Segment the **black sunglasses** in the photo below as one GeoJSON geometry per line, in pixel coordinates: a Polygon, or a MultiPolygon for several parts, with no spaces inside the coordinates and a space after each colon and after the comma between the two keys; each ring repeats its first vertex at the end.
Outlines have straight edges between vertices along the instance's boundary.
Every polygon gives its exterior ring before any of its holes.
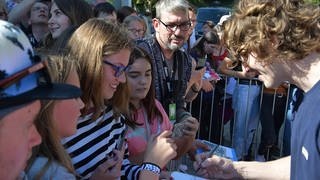
{"type": "Polygon", "coordinates": [[[115,72],[114,75],[115,77],[119,77],[127,70],[128,66],[119,65],[119,66],[109,62],[107,60],[103,60],[103,64],[104,63],[112,67],[115,72]]]}

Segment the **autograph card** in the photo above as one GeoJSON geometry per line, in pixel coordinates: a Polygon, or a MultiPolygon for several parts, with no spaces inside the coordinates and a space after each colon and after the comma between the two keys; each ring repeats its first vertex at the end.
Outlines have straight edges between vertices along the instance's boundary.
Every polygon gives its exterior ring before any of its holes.
{"type": "Polygon", "coordinates": [[[206,180],[206,179],[196,176],[188,174],[183,173],[181,172],[175,171],[171,173],[171,177],[175,180],[206,180]]]}

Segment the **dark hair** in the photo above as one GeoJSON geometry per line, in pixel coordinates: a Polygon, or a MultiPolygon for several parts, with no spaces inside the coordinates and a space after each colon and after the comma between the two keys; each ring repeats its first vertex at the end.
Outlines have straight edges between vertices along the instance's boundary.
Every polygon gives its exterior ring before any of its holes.
{"type": "Polygon", "coordinates": [[[126,17],[134,13],[136,13],[136,12],[132,7],[126,6],[122,6],[119,10],[118,8],[117,14],[117,18],[119,23],[122,23],[125,18],[126,17]]]}
{"type": "Polygon", "coordinates": [[[109,14],[113,14],[111,13],[116,12],[114,7],[111,3],[107,2],[102,2],[104,3],[100,3],[95,6],[93,12],[94,12],[94,16],[97,17],[98,17],[99,13],[103,12],[109,14]]]}
{"type": "MultiPolygon", "coordinates": [[[[132,65],[137,59],[142,58],[146,60],[151,66],[151,72],[152,78],[150,87],[149,91],[144,99],[142,99],[142,104],[146,110],[147,112],[148,120],[151,124],[152,123],[151,120],[155,118],[153,117],[161,117],[159,120],[161,124],[163,120],[162,114],[156,106],[155,101],[155,90],[153,78],[153,66],[151,58],[147,52],[141,48],[139,47],[135,47],[131,53],[129,61],[128,66],[132,65]]],[[[130,104],[130,109],[131,111],[135,111],[136,110],[133,105],[130,104]]],[[[138,117],[133,117],[133,121],[136,121],[136,118],[138,117]]]]}
{"type": "Polygon", "coordinates": [[[212,30],[215,26],[215,25],[213,21],[208,20],[204,22],[203,25],[203,26],[208,25],[212,30]]]}
{"type": "Polygon", "coordinates": [[[206,42],[212,44],[220,44],[220,40],[219,36],[216,31],[210,31],[208,32],[198,40],[192,49],[193,53],[194,52],[201,57],[205,56],[204,46],[204,42],[206,42]]]}
{"type": "MultiPolygon", "coordinates": [[[[93,17],[93,12],[91,7],[86,1],[82,0],[53,0],[54,3],[56,3],[57,7],[70,19],[71,25],[75,27],[76,28],[78,27],[88,20],[93,17]]],[[[44,47],[48,49],[52,48],[56,40],[51,37],[53,36],[49,33],[46,37],[44,43],[44,47]]]]}
{"type": "Polygon", "coordinates": [[[218,33],[215,31],[211,31],[209,32],[205,34],[204,33],[204,37],[205,41],[211,44],[220,44],[220,39],[218,33]]]}
{"type": "Polygon", "coordinates": [[[91,7],[86,1],[82,0],[53,0],[56,4],[59,9],[67,16],[68,16],[70,20],[72,25],[77,26],[79,26],[85,22],[89,19],[93,17],[93,12],[91,7]]]}

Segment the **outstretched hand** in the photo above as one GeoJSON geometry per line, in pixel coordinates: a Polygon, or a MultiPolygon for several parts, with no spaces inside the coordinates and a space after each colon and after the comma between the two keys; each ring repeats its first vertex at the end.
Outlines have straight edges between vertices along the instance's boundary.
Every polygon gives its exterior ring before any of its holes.
{"type": "Polygon", "coordinates": [[[196,155],[196,160],[194,163],[194,169],[198,170],[197,174],[203,177],[211,179],[243,179],[239,172],[237,170],[234,166],[231,160],[214,155],[208,158],[209,154],[209,153],[205,152],[207,153],[203,153],[196,155]]]}
{"type": "Polygon", "coordinates": [[[163,131],[159,136],[152,135],[149,141],[144,160],[144,162],[150,162],[156,164],[162,168],[172,159],[177,155],[176,151],[177,147],[174,141],[171,137],[172,133],[171,131],[163,131]]]}

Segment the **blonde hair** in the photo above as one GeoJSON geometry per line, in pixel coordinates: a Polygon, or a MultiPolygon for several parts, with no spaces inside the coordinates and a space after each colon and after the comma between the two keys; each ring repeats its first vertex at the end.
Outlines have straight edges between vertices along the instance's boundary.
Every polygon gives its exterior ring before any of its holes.
{"type": "MultiPolygon", "coordinates": [[[[41,109],[35,121],[35,124],[38,131],[42,138],[42,143],[37,147],[33,149],[32,157],[28,163],[28,167],[30,167],[38,156],[43,156],[49,159],[48,160],[35,177],[35,179],[42,179],[45,173],[49,167],[54,161],[65,167],[70,173],[76,174],[70,157],[61,143],[61,139],[55,126],[53,116],[53,110],[55,105],[54,100],[41,100],[41,109]]],[[[63,56],[55,55],[51,55],[47,57],[48,63],[48,70],[51,78],[53,82],[60,83],[65,83],[72,69],[76,69],[75,62],[72,58],[63,56]]]]}
{"type": "Polygon", "coordinates": [[[106,21],[102,19],[98,19],[94,18],[89,20],[78,28],[73,34],[68,43],[68,47],[72,56],[76,58],[80,65],[78,71],[81,86],[83,93],[82,99],[85,105],[84,112],[85,114],[93,105],[94,111],[93,119],[98,118],[105,106],[105,100],[103,94],[103,88],[101,88],[103,73],[103,64],[102,60],[103,56],[111,55],[118,52],[123,49],[128,49],[131,51],[133,45],[131,41],[128,37],[128,33],[124,28],[106,21]]]}
{"type": "Polygon", "coordinates": [[[271,63],[274,59],[283,60],[296,60],[301,59],[314,51],[319,51],[320,31],[320,10],[318,6],[305,3],[303,0],[241,0],[235,10],[234,14],[226,23],[224,29],[224,40],[231,51],[236,57],[240,57],[247,58],[250,53],[255,53],[260,60],[266,63],[271,63]]]}

